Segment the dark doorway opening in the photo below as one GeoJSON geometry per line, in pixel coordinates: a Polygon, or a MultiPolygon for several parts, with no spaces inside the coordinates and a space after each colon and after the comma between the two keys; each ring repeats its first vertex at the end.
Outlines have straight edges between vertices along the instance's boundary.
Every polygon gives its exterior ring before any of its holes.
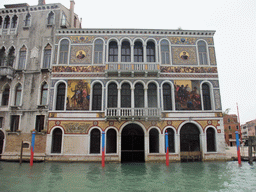
{"type": "Polygon", "coordinates": [[[201,161],[200,139],[200,132],[196,125],[195,125],[191,123],[187,123],[181,128],[180,135],[180,151],[181,161],[201,161]]]}
{"type": "Polygon", "coordinates": [[[51,153],[61,153],[62,139],[62,130],[59,128],[57,128],[53,130],[52,139],[52,146],[51,153]]]}
{"type": "Polygon", "coordinates": [[[143,130],[139,125],[135,124],[129,124],[122,130],[121,139],[121,161],[122,163],[135,162],[145,162],[144,140],[144,134],[143,130]]]}
{"type": "Polygon", "coordinates": [[[1,159],[1,155],[3,150],[4,138],[4,134],[1,130],[0,132],[0,157],[1,159]]]}

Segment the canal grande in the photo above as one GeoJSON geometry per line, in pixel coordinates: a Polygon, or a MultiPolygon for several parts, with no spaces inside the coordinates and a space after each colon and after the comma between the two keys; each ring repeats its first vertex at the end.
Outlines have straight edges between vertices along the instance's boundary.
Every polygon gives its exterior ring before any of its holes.
{"type": "Polygon", "coordinates": [[[9,191],[14,192],[29,191],[33,192],[40,191],[40,192],[47,191],[76,191],[140,191],[204,191],[256,191],[256,167],[255,163],[251,167],[247,162],[243,162],[240,168],[235,160],[228,162],[205,162],[183,163],[171,163],[169,167],[162,163],[121,164],[111,163],[102,168],[100,163],[59,163],[53,162],[35,163],[31,168],[27,162],[22,164],[11,162],[0,162],[0,191],[8,192],[9,191]]]}

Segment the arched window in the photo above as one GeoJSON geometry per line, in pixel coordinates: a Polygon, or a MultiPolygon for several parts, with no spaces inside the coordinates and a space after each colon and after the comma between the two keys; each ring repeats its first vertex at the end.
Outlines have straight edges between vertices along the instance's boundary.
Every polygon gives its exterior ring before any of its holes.
{"type": "Polygon", "coordinates": [[[92,106],[92,110],[101,110],[102,98],[102,85],[100,83],[96,83],[93,87],[93,95],[92,106]]]}
{"type": "Polygon", "coordinates": [[[56,110],[64,110],[65,101],[65,97],[66,85],[64,83],[60,83],[57,88],[57,92],[56,105],[56,110]]]}
{"type": "Polygon", "coordinates": [[[48,14],[47,23],[49,25],[53,25],[54,23],[54,13],[52,11],[48,14]]]}
{"type": "Polygon", "coordinates": [[[26,60],[26,56],[27,50],[25,46],[23,44],[23,46],[20,50],[19,55],[18,70],[23,70],[25,67],[26,60]]]}
{"type": "Polygon", "coordinates": [[[149,133],[149,152],[152,153],[159,153],[159,133],[157,129],[154,128],[150,130],[149,133]]]}
{"type": "Polygon", "coordinates": [[[106,153],[116,153],[117,151],[117,134],[115,130],[113,129],[109,129],[106,134],[106,153]]]}
{"type": "Polygon", "coordinates": [[[97,39],[95,42],[94,49],[94,63],[97,64],[102,64],[103,62],[103,41],[101,39],[97,39]]]}
{"type": "Polygon", "coordinates": [[[131,92],[130,85],[128,83],[124,83],[123,85],[122,83],[121,94],[121,107],[124,108],[122,107],[126,108],[130,108],[131,106],[131,92]]]}
{"type": "Polygon", "coordinates": [[[41,92],[40,105],[46,105],[47,103],[48,88],[48,84],[45,82],[44,82],[41,87],[41,92]]]}
{"type": "Polygon", "coordinates": [[[10,86],[8,85],[6,85],[3,91],[2,100],[2,106],[7,106],[9,102],[10,88],[10,86]]]}
{"type": "Polygon", "coordinates": [[[204,110],[211,110],[211,103],[210,92],[209,85],[205,83],[203,83],[202,86],[203,102],[203,106],[204,110]]]}
{"type": "Polygon", "coordinates": [[[118,46],[116,41],[111,41],[109,44],[109,62],[118,62],[118,46]]]}
{"type": "Polygon", "coordinates": [[[146,51],[147,49],[147,62],[155,62],[155,43],[151,41],[147,42],[146,51]]]}
{"type": "Polygon", "coordinates": [[[95,128],[95,129],[92,130],[90,134],[90,153],[92,154],[96,154],[100,153],[100,140],[101,134],[99,130],[95,128]]]}
{"type": "Polygon", "coordinates": [[[69,45],[69,41],[66,39],[65,39],[61,41],[60,46],[59,60],[59,64],[67,64],[68,62],[68,55],[69,45]]]}
{"type": "Polygon", "coordinates": [[[11,28],[16,28],[17,27],[17,23],[18,17],[15,15],[12,17],[11,28]]]}
{"type": "Polygon", "coordinates": [[[206,132],[207,132],[206,135],[207,139],[206,137],[207,141],[207,152],[214,152],[216,151],[215,136],[215,130],[212,128],[208,128],[206,132]]]}
{"type": "Polygon", "coordinates": [[[150,83],[148,86],[148,107],[153,108],[157,108],[157,87],[154,83],[150,83]]]}
{"type": "Polygon", "coordinates": [[[52,137],[52,144],[51,153],[61,153],[62,143],[62,130],[60,128],[56,128],[53,130],[52,137]]]}
{"type": "Polygon", "coordinates": [[[200,65],[207,65],[208,63],[207,54],[206,43],[203,41],[199,41],[197,44],[198,48],[199,60],[200,65]]]}
{"type": "Polygon", "coordinates": [[[22,88],[21,84],[18,83],[15,89],[15,96],[14,105],[16,106],[20,106],[21,104],[21,96],[22,88]]]}
{"type": "Polygon", "coordinates": [[[144,106],[144,88],[142,84],[141,83],[137,83],[135,86],[135,92],[134,90],[135,97],[134,95],[135,99],[135,108],[143,108],[144,106]]]}
{"type": "MultiPolygon", "coordinates": [[[[174,133],[173,129],[169,128],[165,129],[167,130],[168,136],[168,141],[169,153],[174,153],[175,151],[175,140],[174,133]]],[[[165,153],[166,151],[166,145],[165,147],[165,153]]]]}
{"type": "Polygon", "coordinates": [[[138,41],[136,41],[134,45],[134,62],[142,62],[144,61],[143,56],[143,47],[142,42],[138,41]]]}
{"type": "Polygon", "coordinates": [[[128,41],[124,41],[122,42],[121,53],[121,61],[124,62],[130,62],[131,60],[131,50],[130,43],[128,41]]]}
{"type": "Polygon", "coordinates": [[[0,50],[0,66],[5,66],[6,58],[5,49],[3,46],[0,50]]]}
{"type": "Polygon", "coordinates": [[[163,85],[163,98],[164,110],[172,110],[172,93],[171,95],[172,90],[170,84],[166,83],[163,85]]]}
{"type": "Polygon", "coordinates": [[[15,57],[15,51],[14,47],[11,47],[8,54],[6,62],[7,62],[7,65],[13,67],[13,65],[15,57]]]}
{"type": "Polygon", "coordinates": [[[167,40],[163,40],[162,42],[161,40],[161,52],[162,64],[170,64],[169,49],[169,42],[167,40]]]}
{"type": "Polygon", "coordinates": [[[44,49],[43,64],[43,68],[45,69],[50,68],[51,58],[51,52],[52,48],[48,43],[47,45],[44,49]]]}
{"type": "Polygon", "coordinates": [[[116,108],[117,106],[117,98],[118,100],[117,95],[118,97],[117,85],[115,83],[111,83],[110,85],[109,83],[108,90],[108,108],[116,108]]]}
{"type": "Polygon", "coordinates": [[[31,25],[31,15],[28,13],[25,18],[25,26],[28,27],[31,25]]]}
{"type": "Polygon", "coordinates": [[[7,15],[5,18],[3,27],[4,29],[8,29],[10,24],[10,17],[7,15]]]}

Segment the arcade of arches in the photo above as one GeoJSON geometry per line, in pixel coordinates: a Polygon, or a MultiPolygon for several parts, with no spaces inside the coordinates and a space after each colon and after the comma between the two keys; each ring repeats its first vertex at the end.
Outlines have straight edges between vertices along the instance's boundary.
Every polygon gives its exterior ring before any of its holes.
{"type": "MultiPolygon", "coordinates": [[[[106,155],[121,155],[121,162],[145,162],[146,156],[146,151],[152,155],[156,154],[163,155],[166,153],[165,148],[165,139],[164,134],[160,132],[158,128],[152,128],[148,130],[148,146],[146,146],[146,134],[141,126],[135,123],[130,123],[125,126],[119,133],[115,128],[110,128],[106,130],[105,140],[106,142],[105,147],[106,155]],[[121,148],[117,148],[120,141],[121,148]],[[121,140],[119,141],[118,140],[119,135],[121,140]]],[[[165,129],[168,134],[168,145],[170,154],[176,154],[180,153],[181,158],[187,154],[187,156],[193,154],[201,160],[202,156],[202,143],[203,143],[201,135],[199,128],[195,124],[191,123],[185,123],[180,129],[180,138],[176,142],[177,136],[176,130],[170,127],[165,129]],[[181,145],[178,148],[177,145],[181,145]]],[[[101,154],[102,138],[102,131],[98,128],[92,128],[88,134],[89,140],[89,154],[101,154]]],[[[51,153],[55,154],[62,152],[62,144],[65,140],[63,132],[60,128],[55,128],[52,132],[51,153]]],[[[206,145],[206,152],[216,152],[216,132],[214,127],[207,128],[205,133],[206,145]]]]}

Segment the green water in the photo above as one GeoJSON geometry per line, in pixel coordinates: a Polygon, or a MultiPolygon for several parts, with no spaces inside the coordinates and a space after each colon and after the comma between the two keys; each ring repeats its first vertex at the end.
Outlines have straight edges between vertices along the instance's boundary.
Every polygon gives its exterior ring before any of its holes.
{"type": "Polygon", "coordinates": [[[243,162],[240,168],[237,162],[209,162],[205,163],[201,162],[193,163],[170,163],[170,167],[166,167],[164,163],[127,164],[106,164],[105,168],[102,168],[100,163],[35,163],[31,168],[28,163],[24,163],[20,166],[18,163],[0,162],[0,190],[5,192],[12,191],[18,192],[22,191],[26,192],[47,191],[57,192],[72,191],[153,191],[155,192],[160,191],[230,191],[256,191],[256,163],[251,167],[247,162],[243,162]]]}

